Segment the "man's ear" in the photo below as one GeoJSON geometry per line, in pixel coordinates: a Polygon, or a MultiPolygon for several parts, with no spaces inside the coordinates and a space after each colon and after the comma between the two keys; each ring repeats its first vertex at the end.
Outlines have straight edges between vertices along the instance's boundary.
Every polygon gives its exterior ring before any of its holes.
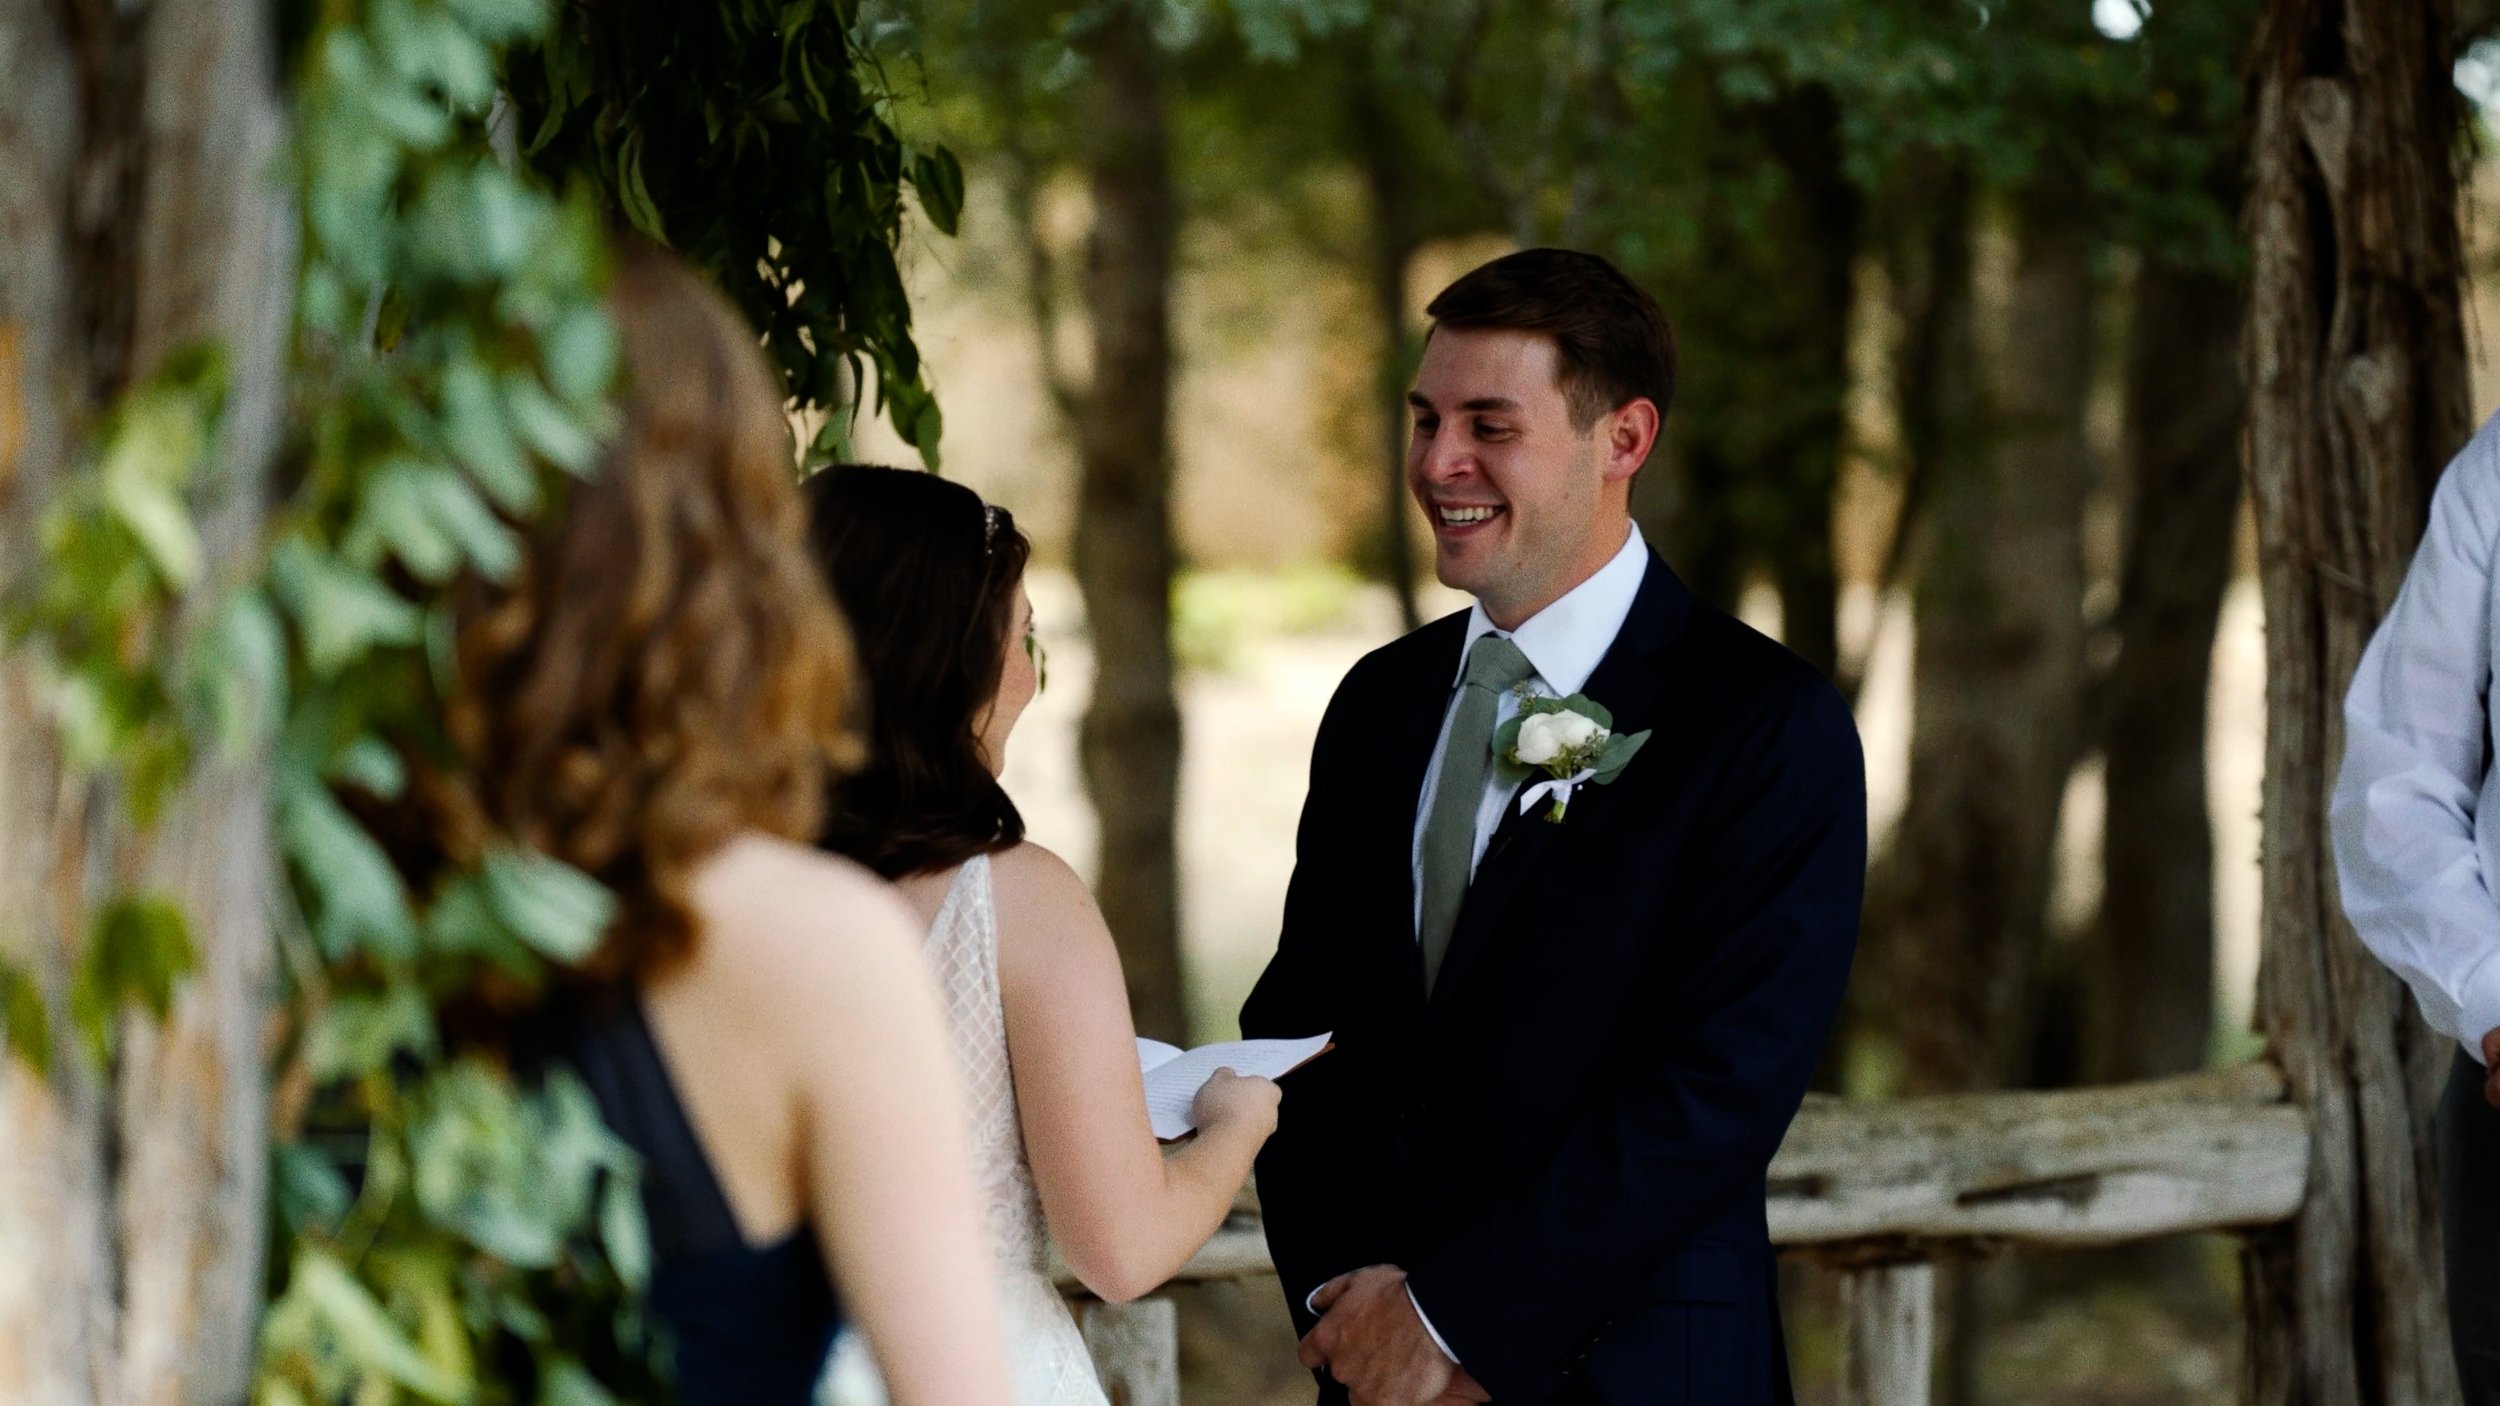
{"type": "Polygon", "coordinates": [[[1644,466],[1656,445],[1661,427],[1661,417],[1655,402],[1647,397],[1636,397],[1613,412],[1598,426],[1605,455],[1604,477],[1610,482],[1628,481],[1644,466]]]}

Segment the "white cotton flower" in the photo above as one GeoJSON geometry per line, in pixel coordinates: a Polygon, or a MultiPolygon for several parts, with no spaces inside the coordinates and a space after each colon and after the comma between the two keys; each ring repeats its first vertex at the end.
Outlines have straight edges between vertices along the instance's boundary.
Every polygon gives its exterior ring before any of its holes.
{"type": "Polygon", "coordinates": [[[1529,716],[1522,723],[1513,749],[1520,763],[1529,766],[1544,766],[1559,757],[1567,748],[1558,725],[1573,715],[1544,713],[1529,716]]]}

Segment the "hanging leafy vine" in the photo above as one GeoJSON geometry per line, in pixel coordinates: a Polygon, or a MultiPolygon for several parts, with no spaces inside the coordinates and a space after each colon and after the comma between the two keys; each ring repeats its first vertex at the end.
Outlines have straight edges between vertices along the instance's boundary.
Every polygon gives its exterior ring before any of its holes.
{"type": "MultiPolygon", "coordinates": [[[[271,1269],[253,1398],[262,1406],[341,1402],[592,1403],[665,1397],[655,1344],[635,1306],[650,1260],[631,1157],[574,1079],[526,1083],[446,1032],[441,1014],[487,984],[526,991],[591,950],[609,927],[612,898],[588,877],[518,846],[492,845],[446,877],[414,885],[359,816],[411,786],[410,765],[458,767],[439,704],[455,691],[449,587],[468,574],[501,581],[520,568],[525,532],[596,461],[618,354],[601,301],[608,225],[629,223],[705,265],[757,323],[798,410],[846,410],[866,387],[933,464],[940,434],[894,256],[908,190],[939,229],[952,231],[963,192],[953,157],[903,145],[852,42],[847,0],[741,3],[699,13],[515,0],[323,0],[293,43],[294,179],[303,219],[291,436],[262,570],[206,612],[204,628],[176,628],[204,572],[190,504],[225,398],[216,349],[186,352],[125,398],[46,520],[34,591],[5,605],[6,642],[34,651],[66,766],[111,777],[141,827],[211,748],[269,750],[275,836],[292,900],[277,928],[286,979],[278,1040],[271,1269]],[[526,161],[496,137],[498,115],[527,133],[526,161]]],[[[185,915],[162,897],[134,892],[97,905],[68,1008],[99,1061],[125,1005],[163,1013],[192,962],[185,915]]],[[[43,995],[23,973],[0,965],[0,1033],[41,1072],[52,1047],[43,995]]],[[[848,416],[832,414],[822,445],[841,447],[848,416]]]]}
{"type": "Polygon", "coordinates": [[[567,5],[545,45],[515,57],[510,84],[526,159],[551,178],[586,177],[637,230],[695,259],[762,330],[790,397],[802,410],[827,412],[815,452],[846,456],[850,403],[872,390],[899,434],[935,468],[942,421],[913,340],[909,303],[895,256],[907,188],[939,231],[954,234],[964,196],[961,165],[945,147],[912,148],[888,122],[877,69],[858,49],[854,0],[759,0],[688,7],[654,0],[567,5]]]}
{"type": "Polygon", "coordinates": [[[492,158],[486,127],[503,48],[543,33],[548,16],[529,0],[371,0],[325,6],[302,51],[296,91],[305,260],[299,294],[299,435],[264,586],[270,611],[286,623],[289,707],[275,747],[275,828],[302,929],[284,936],[291,987],[279,1084],[272,1302],[263,1321],[257,1399],[271,1406],[345,1399],[589,1402],[653,1392],[650,1343],[630,1305],[649,1262],[630,1158],[575,1081],[520,1087],[489,1056],[447,1044],[436,1011],[488,979],[527,987],[599,941],[612,907],[602,888],[564,866],[518,849],[501,849],[426,891],[414,891],[350,807],[357,796],[392,802],[409,783],[407,759],[455,767],[438,706],[452,691],[446,587],[465,572],[500,581],[520,567],[522,527],[593,467],[617,350],[603,309],[601,221],[587,197],[564,200],[492,158]]]}

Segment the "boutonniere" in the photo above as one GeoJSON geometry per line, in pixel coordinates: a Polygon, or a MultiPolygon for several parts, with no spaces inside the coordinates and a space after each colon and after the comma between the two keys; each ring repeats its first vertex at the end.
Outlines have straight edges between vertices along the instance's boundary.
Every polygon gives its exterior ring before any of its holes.
{"type": "Polygon", "coordinates": [[[1522,814],[1550,797],[1553,804],[1544,818],[1551,823],[1563,822],[1571,795],[1581,784],[1608,784],[1615,780],[1649,738],[1649,731],[1622,737],[1613,732],[1611,712],[1582,694],[1558,699],[1522,692],[1520,712],[1496,731],[1494,743],[1498,774],[1504,785],[1515,785],[1540,771],[1551,778],[1523,792],[1519,808],[1522,814]]]}

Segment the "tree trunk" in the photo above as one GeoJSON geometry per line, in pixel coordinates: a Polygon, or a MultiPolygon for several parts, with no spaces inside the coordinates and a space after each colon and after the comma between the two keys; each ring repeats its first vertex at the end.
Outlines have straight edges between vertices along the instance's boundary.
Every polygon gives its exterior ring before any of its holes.
{"type": "Polygon", "coordinates": [[[1832,552],[1832,509],[1844,444],[1850,375],[1847,357],[1861,201],[1843,171],[1838,105],[1828,89],[1811,85],[1786,92],[1771,102],[1721,108],[1721,130],[1759,132],[1762,150],[1749,138],[1717,154],[1711,164],[1732,190],[1761,159],[1775,164],[1782,180],[1773,198],[1705,212],[1702,260],[1683,297],[1683,329],[1705,353],[1688,358],[1681,420],[1680,501],[1671,517],[1670,548],[1680,571],[1697,592],[1729,609],[1737,605],[1752,572],[1768,572],[1781,597],[1783,642],[1828,674],[1837,672],[1837,577],[1832,552]]]}
{"type": "MultiPolygon", "coordinates": [[[[2058,819],[2074,753],[2083,658],[2081,514],[2092,471],[2084,427],[2095,356],[2093,246],[2076,184],[2052,173],[2011,198],[2012,270],[2003,280],[1973,280],[1993,295],[1968,340],[1948,325],[1930,331],[1935,358],[1972,346],[1980,421],[1970,425],[1949,400],[1909,416],[1912,441],[1932,456],[1917,469],[1926,503],[1916,526],[1913,726],[1908,800],[1887,867],[1883,941],[1892,1002],[1911,1015],[1897,1026],[1906,1092],[1935,1093],[1998,1087],[2016,1079],[2031,1043],[2058,819]]],[[[1987,1300],[1977,1269],[1962,1269],[1945,1283],[1944,1402],[1974,1401],[1987,1300]]],[[[1931,371],[1948,388],[1959,370],[1948,363],[1931,371]]]]}
{"type": "Polygon", "coordinates": [[[1849,349],[1862,202],[1844,170],[1839,107],[1829,90],[1817,87],[1788,94],[1766,115],[1766,129],[1787,182],[1791,225],[1782,237],[1801,296],[1790,305],[1794,315],[1780,337],[1789,352],[1781,371],[1793,413],[1779,418],[1784,432],[1777,459],[1786,466],[1780,519],[1765,545],[1765,554],[1781,601],[1784,643],[1829,676],[1838,675],[1838,575],[1833,549],[1833,505],[1847,438],[1847,406],[1851,381],[1849,349]]]}
{"type": "Polygon", "coordinates": [[[2207,698],[2215,632],[2230,577],[2239,485],[2235,450],[2245,406],[2235,354],[2244,296],[2238,280],[2221,272],[2181,267],[2149,257],[2137,278],[2128,354],[2125,439],[2132,515],[2115,628],[2121,649],[2109,678],[2106,729],[2105,888],[2095,953],[2085,965],[2082,1073],[2086,1084],[2121,1083],[2194,1071],[2209,1058],[2213,1020],[2213,853],[2206,787],[2207,698]]]}
{"type": "MultiPolygon", "coordinates": [[[[52,1076],[0,1063],[0,1378],[0,1400],[53,1403],[230,1403],[247,1394],[260,1295],[267,1144],[262,1028],[272,977],[269,898],[274,890],[260,765],[205,762],[148,835],[127,822],[114,784],[66,775],[25,652],[0,657],[0,953],[30,971],[52,1012],[52,1076]],[[164,1026],[129,1016],[110,1068],[93,1068],[65,1018],[69,975],[84,937],[82,913],[111,884],[161,891],[188,913],[197,964],[164,1026]]],[[[11,94],[0,132],[0,588],[37,562],[35,525],[112,400],[183,346],[213,340],[226,348],[230,390],[219,440],[193,497],[211,576],[185,605],[186,622],[255,563],[269,466],[278,439],[293,266],[293,220],[275,179],[282,130],[270,13],[264,6],[95,7],[0,0],[0,90],[11,94]]]]}
{"type": "Polygon", "coordinates": [[[1372,70],[1373,61],[1367,50],[1357,50],[1362,75],[1349,85],[1349,120],[1354,127],[1371,209],[1366,270],[1380,345],[1376,391],[1381,427],[1379,468],[1383,514],[1378,530],[1379,567],[1397,602],[1402,629],[1410,632],[1421,625],[1415,583],[1416,565],[1408,524],[1415,510],[1403,476],[1411,415],[1405,399],[1413,361],[1406,289],[1407,272],[1422,242],[1411,214],[1416,197],[1408,177],[1410,158],[1399,149],[1393,117],[1372,70]]]}
{"type": "MultiPolygon", "coordinates": [[[[1927,483],[1976,473],[1970,457],[1976,441],[1976,358],[1972,296],[1972,192],[1968,170],[1933,153],[1917,153],[1907,160],[1880,198],[1876,228],[1887,271],[1889,310],[1900,331],[1889,355],[1900,441],[1901,506],[1884,574],[1886,582],[1908,579],[1911,548],[1927,515],[1927,483]]],[[[1864,919],[1863,976],[1852,987],[1816,1086],[1837,1092],[1846,1069],[1865,1052],[1897,1053],[1905,1037],[1913,953],[1903,935],[1906,871],[1899,827],[1872,858],[1864,919]]],[[[1854,671],[1841,685],[1853,700],[1864,677],[1854,671]]]]}
{"type": "Polygon", "coordinates": [[[1082,728],[1081,761],[1102,830],[1096,897],[1119,946],[1140,1034],[1183,1042],[1189,1035],[1179,942],[1176,824],[1181,735],[1170,633],[1175,552],[1170,516],[1173,457],[1169,431],[1172,348],[1170,299],[1177,217],[1159,58],[1149,17],[1133,4],[1120,4],[1100,21],[1083,45],[1094,67],[1083,113],[1081,147],[1096,209],[1085,280],[1093,339],[1092,377],[1082,401],[1078,431],[1082,486],[1075,545],[1076,566],[1096,651],[1095,689],[1082,728]]]}
{"type": "MultiPolygon", "coordinates": [[[[2114,628],[2120,651],[2100,690],[2106,712],[2100,723],[2105,780],[2102,911],[2073,962],[2078,993],[2071,1071],[2085,1085],[2110,1085],[2181,1074],[2205,1067],[2212,1047],[2214,994],[2213,844],[2207,801],[2207,707],[2215,632],[2231,573],[2239,487],[2237,440],[2245,409],[2236,360],[2244,294],[2239,279],[2217,271],[2182,267],[2152,256],[2136,277],[2127,354],[2125,450],[2131,517],[2114,628]]],[[[2211,1296],[2202,1247],[2190,1239],[2132,1243],[2073,1260],[2056,1283],[2134,1283],[2188,1302],[2211,1296]]]]}
{"type": "Polygon", "coordinates": [[[2445,1328],[2433,1150],[2426,1132],[2452,1045],[2422,1025],[2396,979],[2374,963],[2344,921],[2332,876],[2324,802],[2342,749],[2341,700],[2358,657],[2410,564],[2438,469],[2467,437],[2470,409],[2459,300],[2461,261],[2454,155],[2458,128],[2451,5],[2268,0],[2250,62],[2252,302],[2243,357],[2249,394],[2248,485],[2256,513],[2267,624],[2268,690],[2259,1025],[2311,1120],[2315,1147],[2307,1203],[2291,1225],[2250,1240],[2243,1264],[2249,1335],[2244,1398],[2257,1403],[2440,1403],[2457,1398],[2445,1328]]]}
{"type": "Polygon", "coordinates": [[[2014,200],[2016,253],[2004,303],[1986,317],[1983,384],[1988,430],[1981,451],[1964,460],[1939,452],[1917,548],[1914,713],[1909,797],[1897,840],[1893,925],[1884,935],[1900,978],[1899,1005],[1918,1014],[1900,1030],[1909,1092],[1932,1093],[1995,1087],[2013,1077],[2030,1033],[2028,1011],[2044,935],[2054,835],[2073,754],[2083,643],[2080,514],[2091,471],[2083,424],[2095,351],[2093,249],[2074,189],[2052,178],[2014,200]]]}

